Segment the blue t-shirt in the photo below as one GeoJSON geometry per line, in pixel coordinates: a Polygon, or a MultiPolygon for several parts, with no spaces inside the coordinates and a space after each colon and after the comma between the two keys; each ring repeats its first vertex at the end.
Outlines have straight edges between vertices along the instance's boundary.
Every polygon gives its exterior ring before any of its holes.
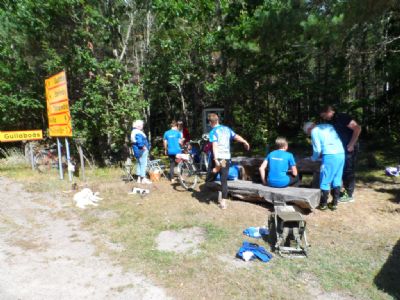
{"type": "Polygon", "coordinates": [[[282,150],[276,150],[269,153],[265,159],[268,161],[269,170],[268,177],[268,185],[272,187],[285,187],[289,184],[290,180],[289,176],[286,174],[291,167],[296,165],[294,157],[292,153],[282,150]]]}
{"type": "Polygon", "coordinates": [[[173,129],[172,129],[165,132],[164,135],[163,139],[167,141],[167,149],[168,155],[173,155],[180,154],[181,152],[181,148],[179,142],[183,137],[181,132],[177,130],[173,129]]]}
{"type": "Polygon", "coordinates": [[[232,129],[226,126],[222,125],[218,125],[211,130],[209,134],[209,141],[213,143],[213,142],[217,142],[217,153],[215,158],[218,159],[231,159],[230,146],[231,141],[235,136],[236,135],[232,129]]]}
{"type": "Polygon", "coordinates": [[[343,146],[342,142],[338,134],[332,125],[328,124],[319,124],[311,131],[311,135],[313,150],[312,160],[317,160],[322,153],[322,155],[331,154],[341,154],[345,152],[343,146]]]}

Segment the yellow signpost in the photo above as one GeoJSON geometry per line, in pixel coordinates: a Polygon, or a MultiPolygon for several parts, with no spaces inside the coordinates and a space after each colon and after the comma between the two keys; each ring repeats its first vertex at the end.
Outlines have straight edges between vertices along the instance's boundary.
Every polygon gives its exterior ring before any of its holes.
{"type": "Polygon", "coordinates": [[[49,121],[49,124],[66,124],[71,121],[70,113],[68,112],[62,112],[60,113],[56,113],[48,117],[49,121]]]}
{"type": "Polygon", "coordinates": [[[49,127],[49,136],[63,137],[72,136],[72,130],[70,126],[71,125],[64,126],[66,125],[55,125],[49,127]]]}
{"type": "Polygon", "coordinates": [[[45,80],[46,97],[47,105],[47,109],[49,124],[49,136],[54,137],[72,137],[72,127],[70,114],[69,109],[68,96],[66,76],[65,71],[61,72],[45,80]]]}
{"type": "Polygon", "coordinates": [[[69,180],[72,181],[72,169],[71,167],[69,145],[67,137],[72,137],[72,129],[67,86],[67,81],[65,71],[63,71],[45,80],[45,85],[47,108],[49,127],[49,137],[57,137],[57,143],[59,159],[59,167],[60,179],[63,179],[62,163],[61,158],[61,144],[58,137],[65,137],[66,152],[68,164],[68,168],[69,180]]]}
{"type": "Polygon", "coordinates": [[[0,142],[11,142],[22,141],[35,140],[39,140],[43,139],[43,134],[42,130],[26,130],[22,131],[0,131],[0,142]]]}

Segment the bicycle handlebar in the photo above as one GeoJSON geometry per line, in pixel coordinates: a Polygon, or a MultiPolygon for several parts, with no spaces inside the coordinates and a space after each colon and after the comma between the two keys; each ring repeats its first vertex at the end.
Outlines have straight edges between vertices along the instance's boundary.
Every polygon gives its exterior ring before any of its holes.
{"type": "Polygon", "coordinates": [[[192,144],[199,144],[203,141],[200,139],[198,140],[189,140],[189,143],[192,144]]]}

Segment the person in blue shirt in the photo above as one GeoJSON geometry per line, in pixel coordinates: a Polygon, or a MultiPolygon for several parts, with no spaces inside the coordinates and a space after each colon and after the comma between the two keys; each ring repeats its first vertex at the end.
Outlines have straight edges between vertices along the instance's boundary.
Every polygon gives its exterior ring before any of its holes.
{"type": "Polygon", "coordinates": [[[137,181],[139,183],[148,184],[153,183],[148,179],[146,177],[147,162],[149,153],[150,145],[145,133],[143,131],[144,122],[141,120],[135,120],[132,125],[133,128],[131,132],[131,139],[134,155],[137,161],[136,169],[137,181]]]}
{"type": "Polygon", "coordinates": [[[178,129],[177,123],[174,119],[171,123],[171,129],[165,132],[163,138],[163,140],[165,155],[168,155],[170,163],[170,174],[169,174],[171,183],[172,182],[174,182],[174,174],[176,155],[182,153],[181,146],[183,141],[183,137],[182,133],[178,129]]]}
{"type": "Polygon", "coordinates": [[[312,122],[307,122],[303,128],[306,134],[311,135],[313,150],[313,155],[309,158],[314,161],[315,161],[322,156],[322,160],[320,172],[320,179],[321,199],[319,209],[324,210],[328,207],[333,210],[337,209],[337,205],[340,197],[340,193],[342,182],[342,177],[345,159],[345,151],[342,143],[334,127],[330,124],[320,124],[316,125],[312,122]],[[332,202],[327,205],[327,203],[331,189],[333,198],[332,202]]]}
{"type": "Polygon", "coordinates": [[[361,126],[351,117],[347,114],[334,111],[336,110],[331,105],[327,105],[321,109],[320,114],[321,118],[333,125],[341,140],[345,151],[345,165],[344,165],[342,181],[343,181],[344,192],[342,196],[339,200],[339,202],[353,202],[354,200],[353,194],[355,189],[355,171],[358,152],[358,139],[361,133],[361,126]]]}
{"type": "Polygon", "coordinates": [[[220,209],[226,209],[227,205],[226,201],[228,197],[228,186],[227,182],[229,171],[231,155],[230,146],[232,140],[237,141],[243,144],[246,150],[250,149],[249,143],[236,133],[229,127],[219,124],[219,118],[217,114],[212,113],[207,116],[212,129],[209,134],[209,140],[212,144],[212,162],[209,166],[206,182],[214,181],[218,174],[220,174],[222,193],[219,193],[218,202],[220,209]]]}
{"type": "Polygon", "coordinates": [[[297,168],[293,154],[289,152],[287,152],[288,148],[288,143],[286,139],[282,137],[278,137],[275,142],[277,149],[268,154],[259,169],[263,185],[267,185],[271,187],[282,188],[293,185],[298,186],[299,181],[297,168]],[[267,166],[269,166],[268,177],[266,181],[265,177],[267,166]],[[289,172],[291,176],[288,175],[289,172]]]}

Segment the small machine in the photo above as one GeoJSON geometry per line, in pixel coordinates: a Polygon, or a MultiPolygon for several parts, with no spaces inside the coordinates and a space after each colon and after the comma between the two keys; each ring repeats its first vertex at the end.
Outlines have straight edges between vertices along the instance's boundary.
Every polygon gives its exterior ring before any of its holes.
{"type": "Polygon", "coordinates": [[[308,242],[306,236],[306,222],[301,213],[295,210],[293,206],[287,206],[284,202],[280,203],[274,202],[274,212],[269,216],[268,225],[270,232],[271,244],[275,251],[277,251],[282,257],[307,257],[308,242]]]}

